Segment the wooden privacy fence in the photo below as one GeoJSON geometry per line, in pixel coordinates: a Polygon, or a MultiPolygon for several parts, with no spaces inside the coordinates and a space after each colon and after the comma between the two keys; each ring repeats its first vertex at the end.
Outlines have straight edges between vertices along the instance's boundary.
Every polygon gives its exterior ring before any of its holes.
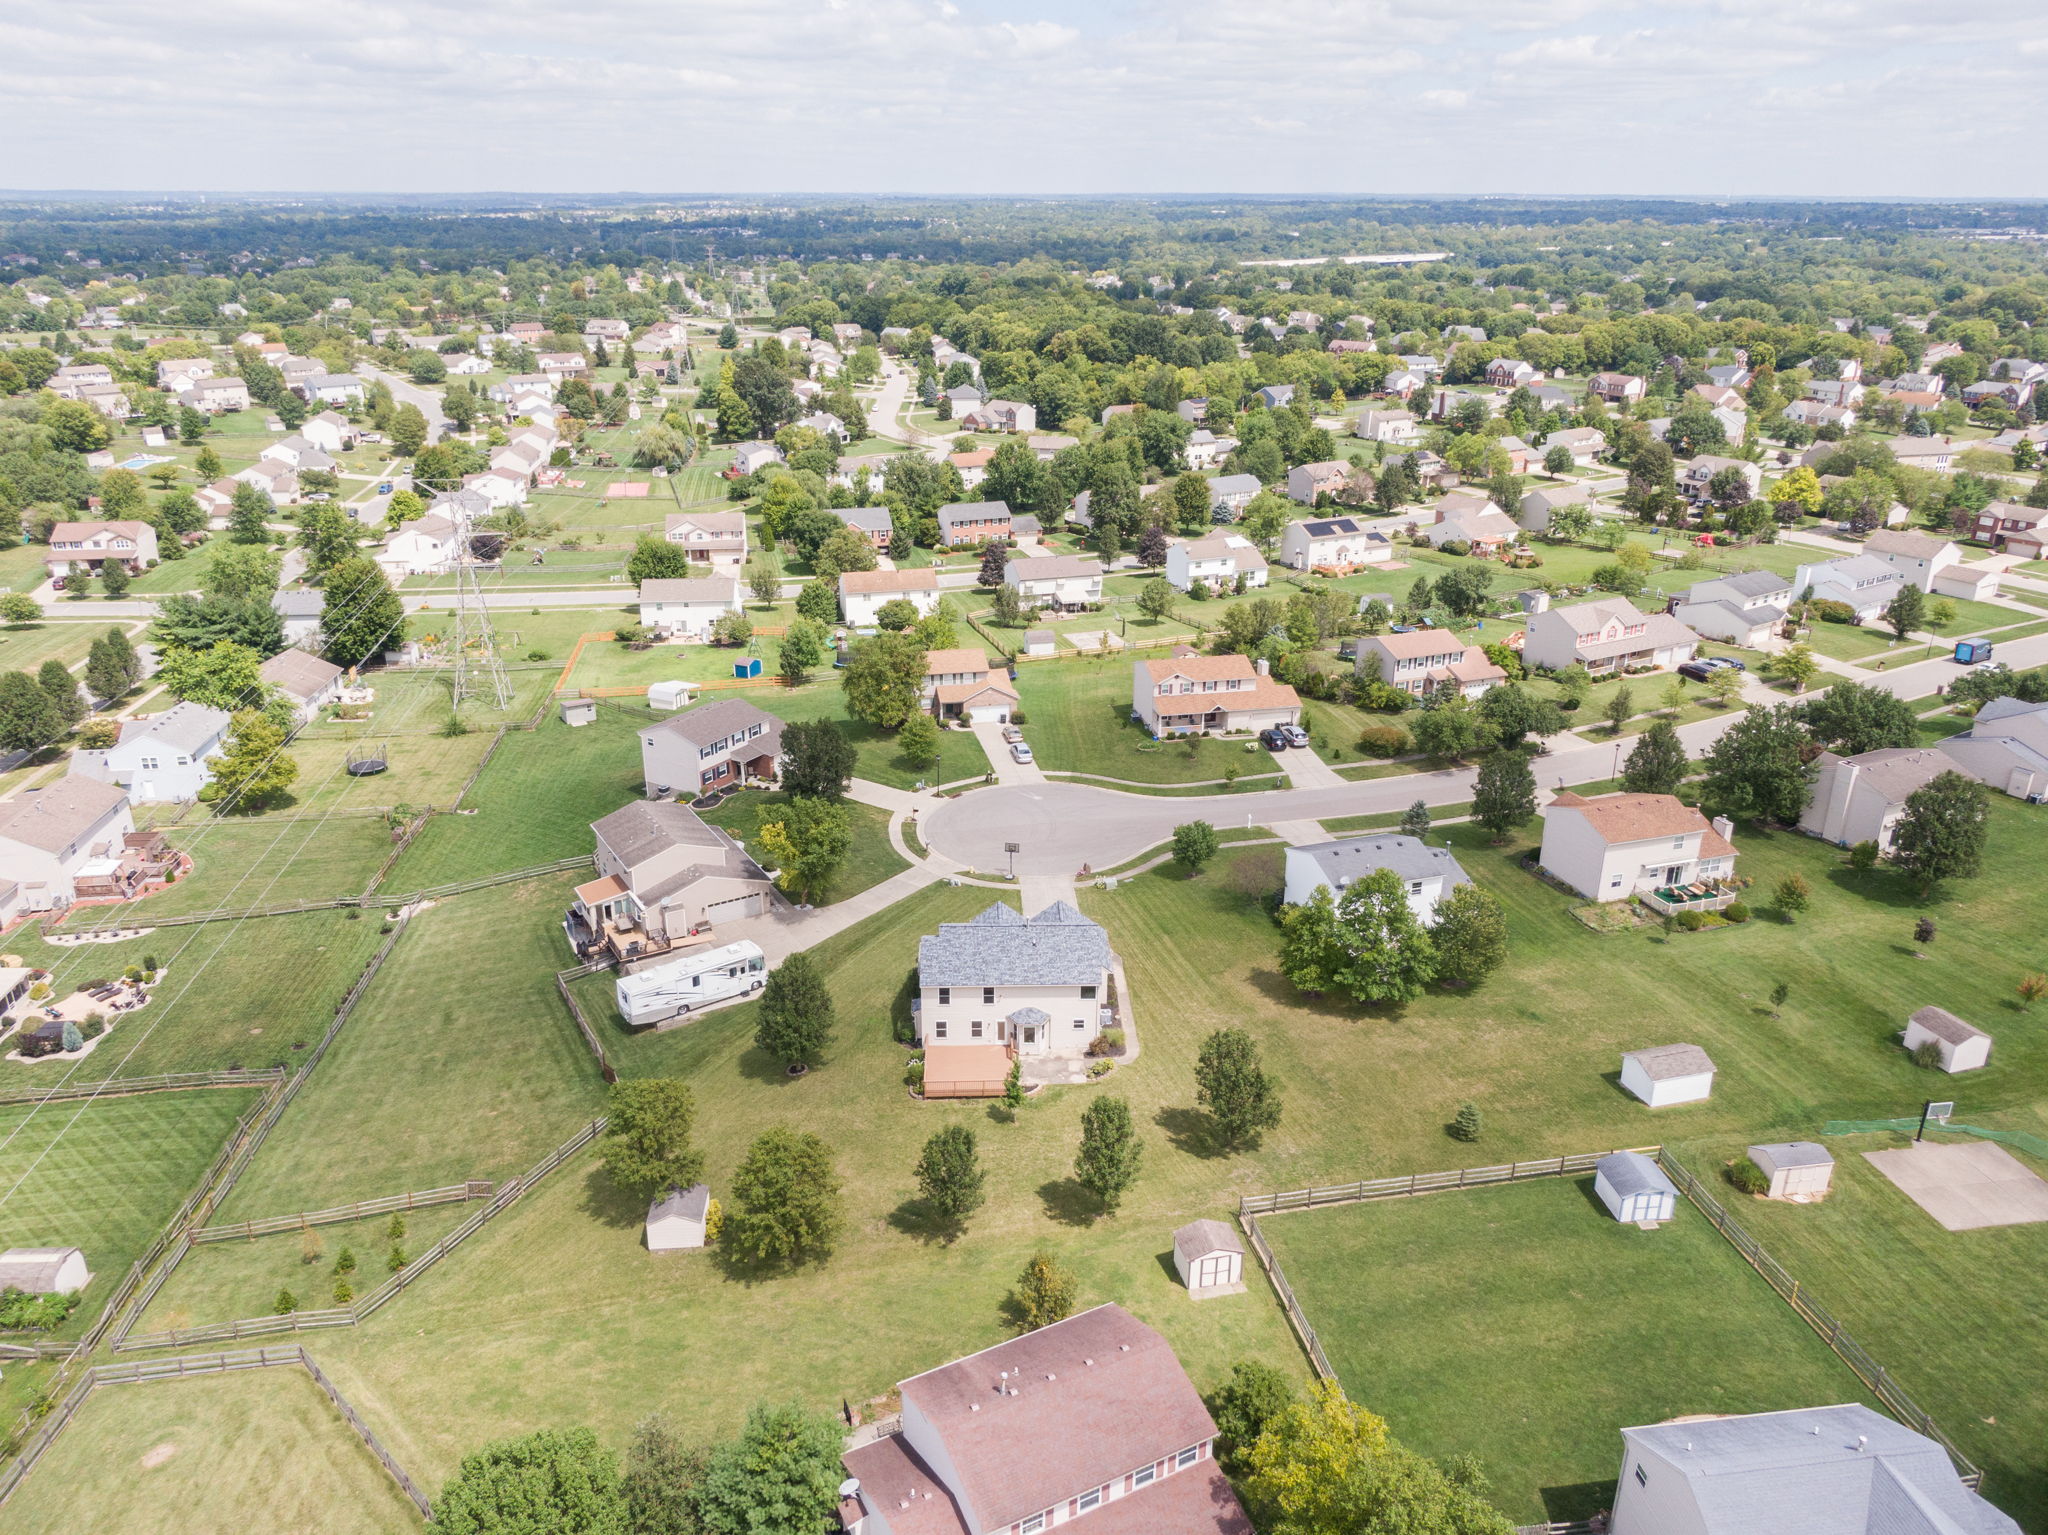
{"type": "Polygon", "coordinates": [[[0,1505],[12,1495],[97,1388],[110,1385],[181,1379],[255,1369],[296,1366],[304,1368],[351,1428],[425,1518],[432,1520],[431,1506],[426,1496],[302,1347],[289,1346],[101,1364],[87,1368],[40,1424],[12,1463],[0,1472],[0,1505]]]}
{"type": "MultiPolygon", "coordinates": [[[[1593,1171],[1599,1160],[1612,1152],[1590,1152],[1553,1158],[1452,1171],[1415,1174],[1276,1193],[1239,1196],[1240,1216],[1280,1213],[1317,1207],[1562,1176],[1575,1176],[1593,1171]]],[[[1624,1148],[1654,1157],[1662,1154],[1662,1146],[1624,1148]]]]}
{"type": "Polygon", "coordinates": [[[1656,1160],[1684,1195],[1793,1309],[1859,1377],[1886,1410],[1905,1425],[1942,1445],[1956,1466],[1962,1482],[1981,1489],[1983,1475],[1930,1416],[1906,1395],[1885,1369],[1842,1326],[1841,1322],[1730,1216],[1692,1172],[1660,1149],[1656,1160]]]}
{"type": "MultiPolygon", "coordinates": [[[[584,1126],[525,1173],[498,1186],[486,1204],[405,1267],[349,1305],[250,1318],[152,1334],[130,1335],[124,1330],[111,1341],[113,1350],[124,1352],[240,1339],[361,1324],[606,1129],[607,1120],[601,1117],[584,1126]]],[[[189,1234],[183,1237],[179,1259],[197,1238],[189,1234]]],[[[159,1272],[165,1278],[176,1266],[175,1260],[159,1272]]],[[[130,1322],[141,1316],[146,1302],[131,1315],[130,1322]]],[[[161,1277],[150,1293],[161,1287],[161,1277]]]]}
{"type": "Polygon", "coordinates": [[[203,1228],[189,1233],[193,1246],[354,1221],[378,1215],[491,1197],[496,1186],[489,1181],[473,1180],[430,1190],[408,1192],[321,1210],[301,1212],[203,1228]]]}

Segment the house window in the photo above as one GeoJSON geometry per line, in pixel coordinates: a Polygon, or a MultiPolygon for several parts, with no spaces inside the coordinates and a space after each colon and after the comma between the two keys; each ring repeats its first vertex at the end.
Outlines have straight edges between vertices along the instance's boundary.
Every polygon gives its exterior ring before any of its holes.
{"type": "Polygon", "coordinates": [[[983,1001],[985,1005],[994,1005],[996,1001],[996,991],[994,987],[983,987],[983,1001]]]}
{"type": "Polygon", "coordinates": [[[1645,1467],[1639,1462],[1634,1469],[1634,1476],[1638,1485],[1647,1487],[1647,1476],[1645,1467]]]}
{"type": "Polygon", "coordinates": [[[1682,836],[1673,838],[1672,846],[1674,850],[1682,850],[1685,840],[1682,836]]]}
{"type": "Polygon", "coordinates": [[[1087,1512],[1101,1505],[1103,1495],[1102,1489],[1097,1488],[1082,1494],[1077,1500],[1077,1512],[1087,1512]]]}
{"type": "Polygon", "coordinates": [[[1073,1022],[1073,1027],[1078,1030],[1084,1030],[1087,1026],[1086,1021],[1080,1018],[1076,1018],[1073,1022]]]}
{"type": "Polygon", "coordinates": [[[1132,1484],[1134,1488],[1143,1487],[1156,1479],[1157,1468],[1154,1464],[1141,1467],[1132,1474],[1132,1484]]]}
{"type": "Polygon", "coordinates": [[[146,771],[156,771],[159,765],[158,759],[151,757],[146,757],[141,760],[141,768],[146,771]]]}
{"type": "Polygon", "coordinates": [[[1080,989],[1080,996],[1082,1000],[1092,1000],[1096,998],[1098,989],[1096,985],[1083,985],[1080,989]]]}
{"type": "Polygon", "coordinates": [[[978,1039],[983,1037],[983,1020],[973,1020],[970,1025],[970,1037],[978,1039]]]}
{"type": "Polygon", "coordinates": [[[946,1021],[940,1020],[934,1024],[934,1038],[943,1039],[947,1037],[948,1025],[946,1021]]]}
{"type": "Polygon", "coordinates": [[[1422,895],[1424,886],[1422,880],[1414,880],[1409,882],[1408,890],[1411,895],[1422,895]]]}
{"type": "Polygon", "coordinates": [[[1042,1514],[1036,1514],[1022,1521],[1019,1527],[1021,1535],[1035,1535],[1046,1527],[1046,1516],[1042,1514]]]}
{"type": "Polygon", "coordinates": [[[942,1006],[950,1004],[950,987],[940,987],[938,990],[937,1000],[938,1004],[942,1006]]]}
{"type": "Polygon", "coordinates": [[[1199,1446],[1190,1446],[1178,1452],[1175,1457],[1174,1462],[1176,1469],[1183,1469],[1195,1463],[1200,1455],[1199,1446]]]}

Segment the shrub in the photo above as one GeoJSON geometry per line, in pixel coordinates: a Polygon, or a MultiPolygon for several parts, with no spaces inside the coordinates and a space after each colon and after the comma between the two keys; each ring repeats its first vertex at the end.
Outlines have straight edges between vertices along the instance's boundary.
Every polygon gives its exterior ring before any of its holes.
{"type": "Polygon", "coordinates": [[[154,953],[144,955],[141,967],[144,971],[154,972],[159,968],[157,958],[154,953]]]}
{"type": "Polygon", "coordinates": [[[1734,902],[1722,911],[1722,915],[1727,922],[1734,924],[1746,923],[1752,917],[1749,907],[1741,902],[1734,902]]]}
{"type": "Polygon", "coordinates": [[[1913,1049],[1911,1057],[1915,1065],[1924,1069],[1936,1070],[1940,1069],[1942,1061],[1940,1046],[1936,1040],[1925,1040],[1913,1049]]]}
{"type": "Polygon", "coordinates": [[[333,1302],[338,1307],[351,1306],[356,1296],[352,1285],[346,1278],[336,1279],[333,1289],[333,1302]]]}
{"type": "Polygon", "coordinates": [[[1689,910],[1680,913],[1677,918],[1680,927],[1689,932],[1695,932],[1704,928],[1707,924],[1707,919],[1704,913],[1689,910]]]}
{"type": "Polygon", "coordinates": [[[1409,737],[1408,732],[1398,725],[1369,725],[1358,733],[1358,750],[1368,757],[1398,757],[1404,755],[1414,743],[1409,737]]]}
{"type": "Polygon", "coordinates": [[[350,1247],[344,1244],[337,1257],[333,1272],[338,1276],[344,1276],[353,1273],[357,1267],[357,1260],[350,1247]]]}
{"type": "Polygon", "coordinates": [[[922,1058],[914,1058],[907,1064],[905,1078],[906,1084],[915,1092],[922,1094],[925,1074],[925,1064],[922,1058]]]}
{"type": "Polygon", "coordinates": [[[1010,723],[1021,726],[1027,723],[1025,712],[1020,708],[1010,710],[1010,723]]]}
{"type": "Polygon", "coordinates": [[[1092,1052],[1099,1055],[1120,1055],[1125,1047],[1125,1032],[1119,1027],[1112,1026],[1103,1029],[1094,1043],[1090,1047],[1092,1052]]]}
{"type": "Polygon", "coordinates": [[[1746,1154],[1736,1158],[1726,1171],[1727,1180],[1741,1192],[1754,1195],[1766,1193],[1769,1186],[1768,1175],[1746,1154]]]}
{"type": "Polygon", "coordinates": [[[1483,1127],[1482,1116],[1474,1104],[1468,1102],[1461,1105],[1449,1127],[1449,1132],[1453,1138],[1466,1142],[1476,1142],[1480,1137],[1483,1127]]]}
{"type": "Polygon", "coordinates": [[[387,1259],[387,1269],[394,1274],[399,1272],[411,1261],[402,1246],[394,1244],[390,1249],[387,1259]]]}
{"type": "Polygon", "coordinates": [[[1864,840],[1854,845],[1849,851],[1849,863],[1852,868],[1859,871],[1868,871],[1876,865],[1880,855],[1879,845],[1873,840],[1864,840]]]}
{"type": "Polygon", "coordinates": [[[1914,941],[1921,945],[1931,944],[1935,940],[1937,933],[1937,925],[1932,917],[1922,916],[1916,922],[1914,930],[1914,941]]]}
{"type": "Polygon", "coordinates": [[[1114,1067],[1114,1063],[1106,1059],[1097,1059],[1087,1069],[1087,1075],[1092,1079],[1097,1079],[1109,1073],[1114,1067]]]}
{"type": "Polygon", "coordinates": [[[299,1300],[289,1288],[281,1288],[276,1297],[273,1306],[273,1314],[281,1316],[295,1312],[299,1306],[299,1300]]]}
{"type": "Polygon", "coordinates": [[[1463,557],[1469,555],[1471,546],[1466,540],[1449,540],[1438,546],[1439,552],[1450,555],[1463,557]]]}
{"type": "Polygon", "coordinates": [[[1809,613],[1814,618],[1833,623],[1854,625],[1858,623],[1856,610],[1848,604],[1826,599],[1815,599],[1808,604],[1809,613]]]}

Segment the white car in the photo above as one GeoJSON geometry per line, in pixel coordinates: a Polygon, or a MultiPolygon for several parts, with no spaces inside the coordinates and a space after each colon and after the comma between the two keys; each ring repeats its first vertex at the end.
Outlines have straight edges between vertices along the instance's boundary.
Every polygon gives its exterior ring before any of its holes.
{"type": "Polygon", "coordinates": [[[1010,744],[1010,754],[1014,762],[1021,764],[1032,764],[1034,760],[1032,749],[1028,744],[1022,741],[1017,741],[1010,744]]]}

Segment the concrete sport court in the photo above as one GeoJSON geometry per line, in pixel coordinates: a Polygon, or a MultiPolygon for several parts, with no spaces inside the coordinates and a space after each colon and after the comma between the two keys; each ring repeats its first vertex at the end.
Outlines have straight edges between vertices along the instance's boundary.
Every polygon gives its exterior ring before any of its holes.
{"type": "Polygon", "coordinates": [[[2048,1221],[2048,1184],[1996,1142],[1973,1141],[1960,1143],[1923,1142],[1910,1147],[1864,1153],[1865,1158],[1947,1230],[1953,1231],[2048,1221]]]}

